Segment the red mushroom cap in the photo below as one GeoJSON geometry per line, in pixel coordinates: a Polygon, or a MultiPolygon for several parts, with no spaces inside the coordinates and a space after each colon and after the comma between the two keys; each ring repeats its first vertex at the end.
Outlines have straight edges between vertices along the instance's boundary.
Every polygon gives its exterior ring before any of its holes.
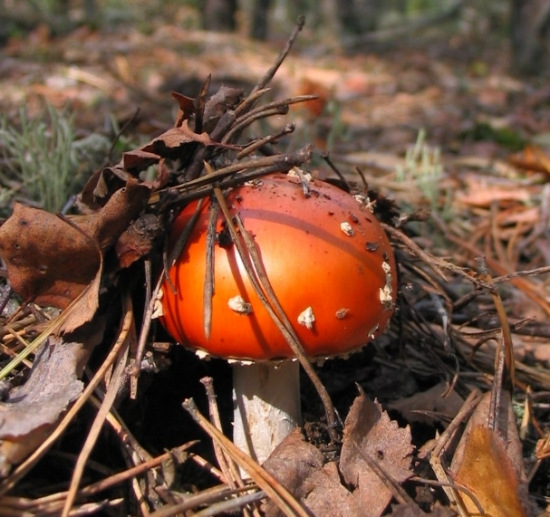
{"type": "MultiPolygon", "coordinates": [[[[239,215],[258,246],[265,269],[275,292],[308,355],[312,357],[340,355],[361,347],[385,330],[393,311],[396,293],[396,270],[392,248],[382,227],[370,210],[346,192],[319,180],[310,181],[310,197],[305,196],[298,178],[279,173],[260,178],[256,185],[244,185],[230,191],[226,199],[232,212],[239,215]]],[[[203,327],[203,291],[206,263],[206,243],[209,201],[204,206],[181,256],[170,270],[169,275],[177,293],[165,282],[162,289],[163,324],[172,337],[184,345],[220,357],[248,360],[267,360],[293,357],[291,349],[256,295],[234,245],[215,245],[211,332],[207,339],[203,327]]],[[[177,217],[172,227],[170,241],[174,242],[186,226],[195,211],[197,203],[192,201],[177,217]]],[[[223,232],[222,215],[217,220],[217,232],[223,232]]]]}

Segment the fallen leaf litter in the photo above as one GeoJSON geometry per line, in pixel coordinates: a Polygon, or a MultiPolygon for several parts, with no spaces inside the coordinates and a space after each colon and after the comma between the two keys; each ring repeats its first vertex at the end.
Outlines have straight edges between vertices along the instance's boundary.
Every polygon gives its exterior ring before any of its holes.
{"type": "MultiPolygon", "coordinates": [[[[408,428],[398,428],[379,405],[370,401],[361,393],[354,402],[346,420],[344,428],[344,444],[339,461],[327,461],[327,455],[320,453],[321,448],[311,446],[299,432],[292,438],[298,442],[290,446],[290,452],[285,453],[289,459],[284,463],[291,469],[303,468],[302,462],[308,458],[315,458],[310,463],[313,467],[307,475],[300,472],[297,477],[286,477],[281,474],[280,481],[292,479],[288,484],[296,488],[294,496],[316,514],[327,515],[327,507],[332,515],[337,507],[344,515],[364,515],[365,506],[372,506],[368,486],[371,481],[364,481],[361,476],[378,472],[372,482],[376,484],[382,479],[386,481],[381,493],[380,506],[386,507],[390,497],[399,502],[399,506],[395,506],[395,515],[404,508],[417,509],[417,504],[398,488],[404,479],[409,479],[412,473],[410,462],[413,454],[408,428]],[[386,437],[391,443],[389,447],[381,445],[372,435],[367,422],[370,418],[380,421],[381,435],[386,437]],[[386,461],[397,461],[396,456],[400,456],[397,464],[401,464],[401,472],[389,472],[384,468],[382,473],[377,469],[384,466],[386,461]],[[347,473],[346,488],[340,482],[343,470],[347,473]],[[310,456],[301,452],[304,443],[310,456]],[[350,457],[354,459],[351,465],[347,465],[345,460],[350,457]],[[371,443],[366,445],[362,440],[368,436],[371,443]],[[391,486],[388,495],[386,486],[391,486]],[[355,414],[353,408],[360,408],[355,414]],[[367,448],[373,446],[374,451],[367,448]],[[401,448],[395,445],[401,443],[401,448]]],[[[508,453],[506,446],[502,446],[502,437],[486,426],[486,422],[492,420],[485,407],[480,402],[476,413],[481,414],[482,423],[473,423],[464,433],[462,441],[467,452],[463,454],[462,467],[457,454],[456,461],[459,465],[452,465],[451,474],[457,476],[455,480],[447,478],[439,481],[449,483],[452,489],[450,497],[455,499],[459,509],[461,504],[466,506],[468,511],[479,511],[478,503],[486,509],[492,508],[493,501],[488,494],[483,491],[483,486],[491,486],[491,481],[498,476],[504,463],[507,467],[512,463],[511,470],[515,470],[517,474],[501,478],[503,485],[501,492],[513,496],[517,491],[523,497],[512,502],[511,506],[517,504],[516,515],[529,514],[525,507],[525,483],[522,470],[523,458],[508,453]],[[468,447],[472,447],[470,453],[481,450],[480,454],[475,454],[477,461],[481,455],[486,462],[488,473],[481,476],[476,469],[469,468],[472,460],[468,455],[468,447]],[[489,445],[496,443],[498,450],[495,455],[488,453],[489,445]],[[469,487],[469,491],[460,492],[462,486],[469,487]],[[456,480],[460,480],[461,486],[454,485],[456,480]],[[473,487],[474,497],[469,499],[473,487]],[[482,493],[474,493],[480,488],[482,493]]],[[[47,261],[42,260],[30,265],[24,262],[17,253],[12,254],[10,265],[15,283],[27,298],[62,307],[69,307],[71,300],[77,300],[91,280],[105,274],[101,264],[101,253],[113,247],[115,240],[118,252],[120,242],[130,224],[130,209],[128,219],[115,228],[106,223],[104,230],[98,230],[95,223],[85,222],[82,234],[88,237],[93,236],[86,244],[91,246],[81,269],[77,260],[67,268],[68,274],[60,275],[69,280],[68,287],[49,277],[56,268],[47,261]],[[43,288],[49,283],[56,285],[55,289],[43,288]],[[25,271],[30,266],[30,273],[25,271]],[[73,267],[77,262],[79,267],[73,267]]],[[[440,287],[438,274],[429,273],[440,267],[448,267],[446,274],[461,277],[461,273],[450,264],[431,258],[422,265],[422,274],[416,277],[411,273],[414,269],[410,257],[421,257],[413,247],[407,247],[407,239],[394,241],[399,250],[410,255],[402,257],[401,284],[408,287],[400,292],[406,301],[401,301],[401,310],[407,313],[408,319],[402,323],[403,327],[395,326],[391,329],[390,336],[408,335],[437,343],[443,343],[445,328],[432,323],[431,329],[418,330],[426,323],[415,311],[415,304],[408,289],[417,286],[428,286],[436,291],[436,295],[445,300],[445,292],[440,287]]],[[[190,104],[183,100],[180,103],[181,112],[180,129],[169,130],[164,138],[156,139],[142,149],[126,155],[122,165],[103,171],[107,191],[102,191],[102,198],[107,199],[112,198],[124,183],[127,170],[135,171],[155,163],[161,163],[160,156],[164,153],[169,154],[183,152],[185,156],[190,149],[186,146],[196,144],[205,148],[211,147],[211,140],[203,133],[196,135],[191,132],[186,122],[186,109],[191,109],[190,104]],[[112,191],[113,181],[119,185],[112,191]]],[[[496,346],[487,346],[477,350],[479,343],[474,334],[469,335],[467,331],[476,329],[450,327],[454,344],[462,357],[475,362],[476,368],[482,368],[490,374],[494,373],[493,368],[496,346]]],[[[86,306],[85,310],[77,311],[70,325],[65,329],[75,329],[92,320],[98,305],[97,297],[100,290],[100,283],[96,282],[90,296],[82,306],[86,306]]],[[[531,370],[521,362],[516,365],[521,382],[528,382],[535,386],[544,386],[548,389],[548,378],[542,373],[531,370]]],[[[445,384],[429,396],[434,400],[440,402],[443,396],[452,395],[459,398],[455,402],[458,406],[465,397],[458,395],[457,390],[464,396],[465,386],[458,382],[450,386],[445,384]]],[[[46,407],[47,418],[51,423],[56,421],[60,410],[74,399],[74,390],[67,390],[65,401],[56,409],[51,411],[46,407]]],[[[136,243],[135,249],[144,249],[142,256],[139,251],[121,267],[128,267],[134,261],[149,253],[149,245],[156,238],[152,235],[143,246],[136,243]]],[[[6,493],[16,482],[17,476],[10,478],[9,472],[10,466],[9,461],[3,465],[4,475],[8,475],[1,486],[2,493],[6,493]]],[[[515,422],[511,420],[497,431],[509,435],[509,444],[518,445],[518,439],[511,431],[515,430],[515,422]]],[[[80,226],[75,221],[74,225],[60,219],[56,224],[55,236],[80,226]]],[[[405,348],[411,362],[420,368],[424,363],[417,357],[417,353],[407,344],[405,348]]],[[[41,359],[44,355],[44,351],[35,359],[36,367],[29,379],[27,390],[32,388],[31,378],[36,383],[41,359]]],[[[69,369],[77,370],[78,361],[68,353],[62,360],[69,369]]],[[[487,285],[477,279],[472,271],[467,271],[477,290],[487,289],[487,285]]],[[[18,231],[10,230],[14,243],[10,250],[16,250],[20,245],[18,231]]],[[[433,515],[442,515],[442,509],[434,504],[433,494],[430,504],[433,509],[433,515]]],[[[50,348],[59,352],[61,348],[60,343],[50,337],[50,348]]],[[[442,419],[446,422],[456,414],[456,407],[448,406],[450,412],[442,419]]],[[[62,495],[52,508],[54,512],[64,504],[62,495]]],[[[438,363],[446,357],[436,352],[432,359],[438,363]]],[[[185,192],[183,188],[180,193],[181,197],[197,195],[192,192],[185,192]]],[[[373,515],[380,515],[384,508],[372,508],[373,515]]],[[[486,201],[472,197],[471,203],[478,205],[486,201]]],[[[93,207],[95,200],[90,198],[81,200],[93,207]]],[[[374,252],[376,243],[367,243],[366,248],[374,252]]],[[[4,497],[0,502],[12,505],[18,502],[9,501],[4,497]]],[[[210,126],[215,127],[214,119],[221,114],[217,113],[210,120],[210,126]]],[[[273,505],[276,496],[270,496],[267,505],[273,505]]],[[[432,417],[428,412],[420,410],[429,421],[432,417]]],[[[449,379],[454,371],[445,366],[449,379]]],[[[96,182],[94,189],[98,195],[100,182],[96,182]]],[[[423,352],[429,355],[435,351],[424,348],[423,352]]],[[[341,308],[335,315],[342,315],[346,308],[341,308]]],[[[416,483],[429,482],[430,480],[416,479],[416,483]]],[[[217,99],[226,98],[220,90],[217,99]]],[[[71,373],[67,379],[73,380],[77,378],[71,373]]],[[[507,417],[509,408],[505,404],[506,410],[503,416],[507,417]]],[[[69,349],[69,343],[62,341],[63,346],[69,349]]],[[[42,424],[47,421],[36,415],[42,424]]],[[[97,330],[101,328],[98,322],[94,322],[97,330]]],[[[127,253],[120,253],[119,257],[126,257],[127,253]]],[[[385,297],[381,291],[380,296],[381,302],[385,297]]],[[[311,432],[309,439],[314,436],[316,432],[311,432]]],[[[440,456],[445,461],[445,452],[440,456]]],[[[92,492],[83,490],[83,495],[92,492]]],[[[24,504],[33,504],[31,499],[24,504]]],[[[277,455],[273,455],[273,461],[277,460],[277,455]]],[[[28,221],[25,215],[21,220],[28,221]]],[[[160,184],[153,187],[158,190],[160,184]]],[[[460,415],[464,420],[468,416],[460,415]]],[[[230,105],[234,100],[228,99],[230,105]]],[[[422,402],[421,409],[426,406],[422,402]]],[[[500,511],[497,503],[496,511],[500,511]]],[[[16,396],[15,389],[12,396],[16,396]]]]}

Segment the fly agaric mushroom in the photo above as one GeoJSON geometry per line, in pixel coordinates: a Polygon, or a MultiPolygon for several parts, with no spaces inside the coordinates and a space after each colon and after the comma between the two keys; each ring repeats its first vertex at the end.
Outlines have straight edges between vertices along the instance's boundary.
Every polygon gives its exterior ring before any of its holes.
{"type": "MultiPolygon", "coordinates": [[[[324,358],[353,352],[379,335],[386,327],[393,311],[396,293],[396,273],[393,252],[385,232],[366,204],[334,186],[319,180],[310,181],[306,193],[300,178],[279,172],[230,190],[225,199],[232,215],[238,214],[255,243],[270,283],[309,358],[324,358]]],[[[163,324],[172,337],[183,345],[212,356],[234,360],[234,442],[256,460],[262,463],[274,448],[301,420],[298,364],[289,345],[254,290],[239,254],[228,235],[224,218],[219,214],[216,224],[217,241],[214,251],[213,296],[205,302],[211,305],[209,328],[205,330],[203,323],[204,292],[210,200],[206,200],[202,208],[181,254],[169,271],[170,282],[165,281],[162,288],[163,324]]],[[[192,202],[184,208],[173,224],[170,241],[172,245],[190,222],[197,208],[197,202],[192,202]]]]}

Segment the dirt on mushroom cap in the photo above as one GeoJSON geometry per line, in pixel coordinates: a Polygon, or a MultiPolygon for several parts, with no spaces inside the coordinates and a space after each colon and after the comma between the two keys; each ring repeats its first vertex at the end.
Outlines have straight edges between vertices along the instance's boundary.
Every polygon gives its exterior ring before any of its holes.
{"type": "MultiPolygon", "coordinates": [[[[273,288],[307,353],[312,357],[342,354],[361,347],[385,329],[393,311],[396,289],[395,264],[390,244],[381,226],[371,212],[351,195],[329,184],[316,180],[309,184],[309,195],[305,196],[299,179],[282,174],[265,176],[254,184],[233,189],[226,197],[233,214],[239,214],[247,231],[252,235],[273,288]],[[307,324],[301,324],[298,319],[308,307],[312,312],[307,324]],[[353,231],[344,233],[341,228],[344,221],[353,231]]],[[[164,309],[163,324],[174,338],[186,346],[202,350],[215,356],[255,360],[278,359],[292,356],[291,350],[254,291],[237,251],[233,245],[214,245],[214,294],[212,298],[212,322],[210,336],[206,338],[203,328],[203,289],[206,266],[206,239],[209,203],[206,203],[187,244],[178,261],[169,274],[177,293],[164,285],[162,302],[164,309]],[[239,296],[251,307],[245,312],[232,310],[227,302],[239,296]]],[[[185,208],[175,222],[172,231],[172,239],[176,238],[188,222],[196,206],[193,202],[185,208]]],[[[216,227],[218,235],[223,232],[224,224],[220,215],[216,227]]]]}

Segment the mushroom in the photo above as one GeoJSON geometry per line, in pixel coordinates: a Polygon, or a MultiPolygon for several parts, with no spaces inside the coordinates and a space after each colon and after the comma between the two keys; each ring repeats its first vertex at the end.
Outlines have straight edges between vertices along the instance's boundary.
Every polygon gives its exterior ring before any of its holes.
{"type": "MultiPolygon", "coordinates": [[[[238,215],[254,241],[269,281],[309,359],[343,355],[358,349],[377,336],[385,329],[392,314],[396,295],[396,271],[392,248],[382,227],[365,203],[336,187],[319,180],[311,180],[305,189],[301,178],[277,172],[231,190],[224,197],[232,215],[238,215]]],[[[163,325],[175,340],[186,346],[209,355],[233,360],[234,442],[254,459],[262,463],[275,447],[301,420],[298,364],[287,341],[254,290],[239,254],[229,236],[224,218],[219,213],[216,223],[216,242],[213,252],[213,295],[204,301],[208,233],[210,200],[206,200],[179,257],[170,269],[162,288],[163,325]],[[206,329],[203,323],[205,307],[210,307],[206,329]]],[[[190,202],[176,219],[171,230],[172,245],[188,225],[197,209],[197,202],[190,202]]]]}

